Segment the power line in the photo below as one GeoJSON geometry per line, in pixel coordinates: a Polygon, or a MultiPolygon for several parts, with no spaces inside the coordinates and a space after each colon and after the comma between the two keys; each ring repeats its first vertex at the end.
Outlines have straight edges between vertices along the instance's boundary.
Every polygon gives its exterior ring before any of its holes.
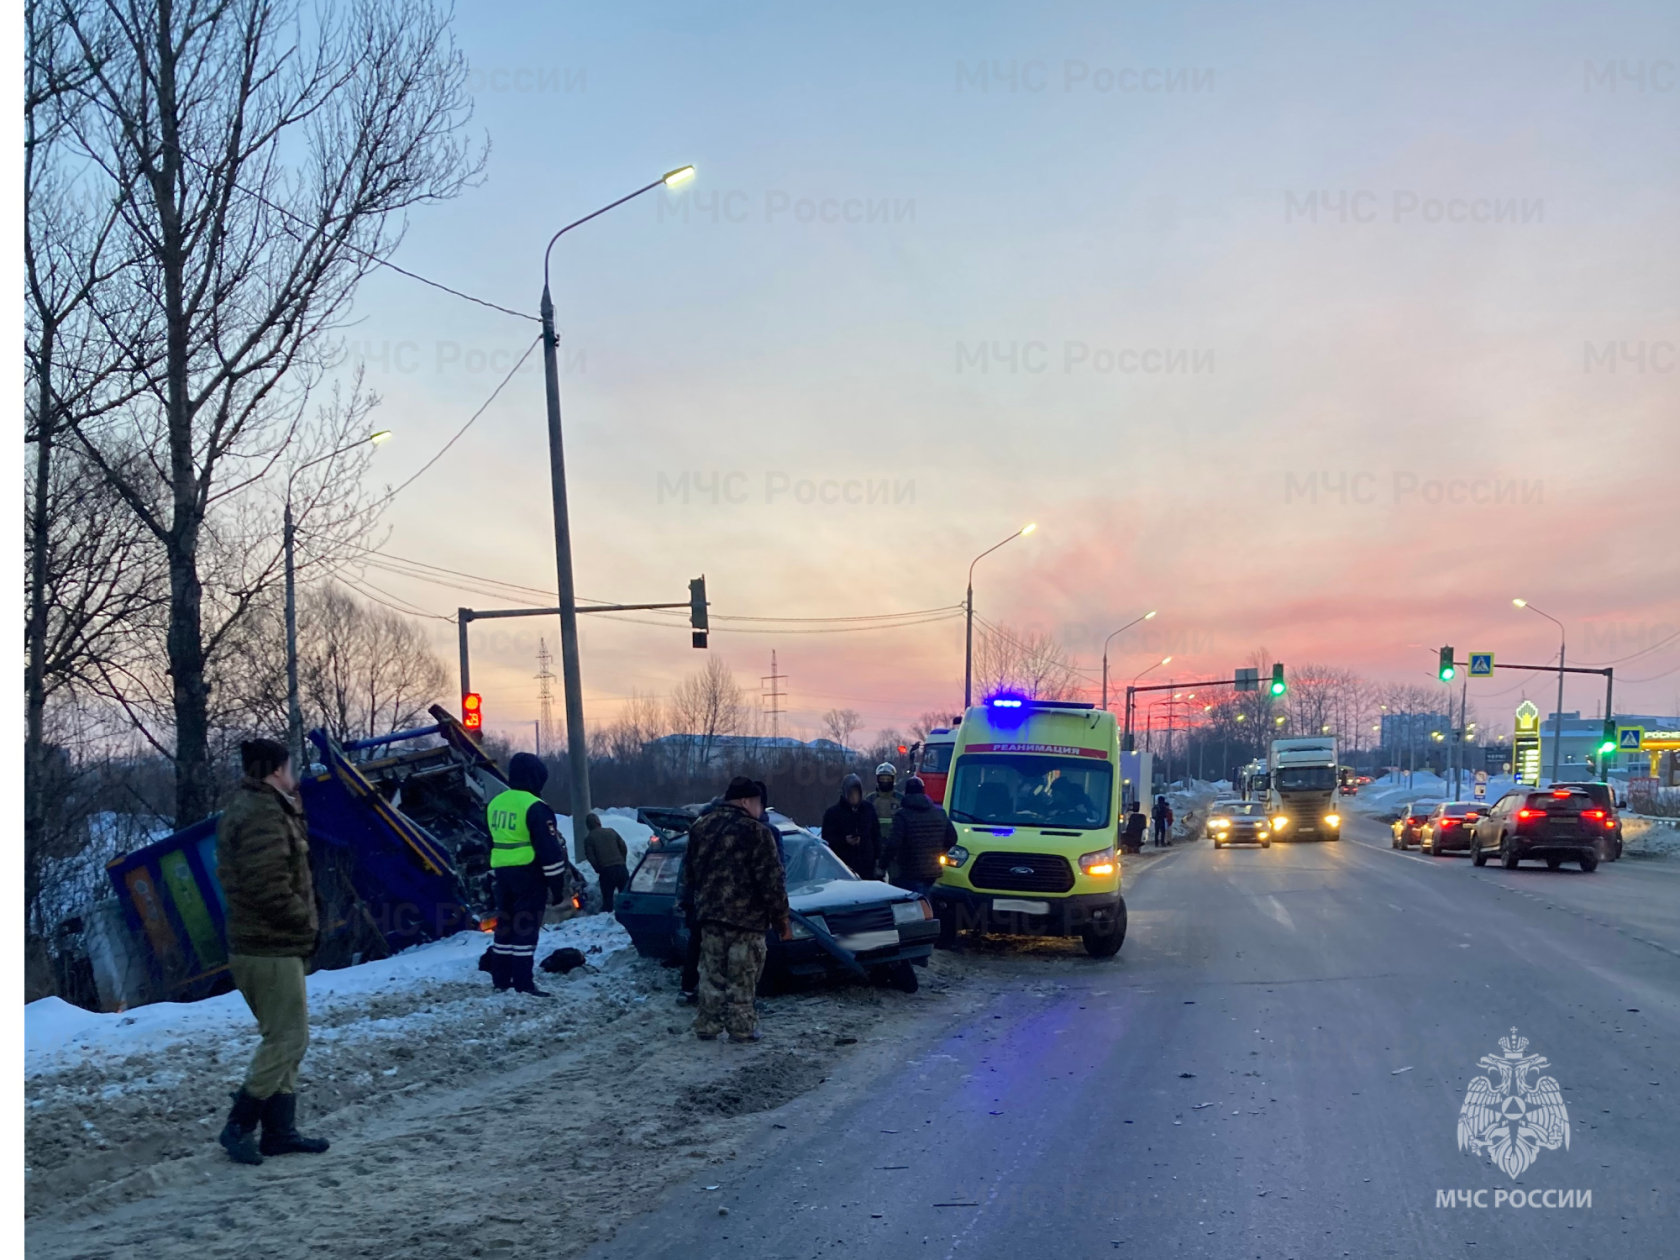
{"type": "MultiPolygon", "coordinates": [[[[367,259],[375,264],[454,296],[499,312],[535,322],[540,322],[537,316],[511,309],[453,288],[401,267],[384,259],[372,252],[345,240],[339,240],[338,245],[367,259]]],[[[313,231],[321,226],[277,204],[261,194],[238,182],[232,182],[232,186],[272,210],[313,231]]],[[[201,167],[205,172],[214,176],[218,173],[191,153],[180,152],[181,156],[201,167]]]]}
{"type": "Polygon", "coordinates": [[[478,409],[433,458],[407,480],[390,492],[373,506],[379,507],[390,501],[436,464],[496,399],[541,340],[540,336],[533,340],[521,357],[478,409]]]}
{"type": "MultiPolygon", "coordinates": [[[[1661,648],[1671,641],[1680,636],[1680,630],[1677,630],[1656,643],[1616,660],[1599,662],[1588,662],[1582,663],[1590,667],[1612,666],[1630,660],[1661,648]]],[[[1656,675],[1660,677],[1665,675],[1656,675]]]]}

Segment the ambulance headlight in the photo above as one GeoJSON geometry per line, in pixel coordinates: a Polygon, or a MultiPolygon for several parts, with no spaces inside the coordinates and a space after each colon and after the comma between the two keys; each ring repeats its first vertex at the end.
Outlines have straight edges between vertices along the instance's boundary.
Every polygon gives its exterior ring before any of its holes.
{"type": "Polygon", "coordinates": [[[962,845],[955,845],[939,856],[939,865],[951,868],[960,868],[966,863],[969,857],[968,851],[962,845]]]}

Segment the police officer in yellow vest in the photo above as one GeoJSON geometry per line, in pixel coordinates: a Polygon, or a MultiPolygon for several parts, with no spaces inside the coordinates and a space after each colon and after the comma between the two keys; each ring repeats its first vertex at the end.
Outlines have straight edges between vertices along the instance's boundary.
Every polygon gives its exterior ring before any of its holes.
{"type": "Polygon", "coordinates": [[[568,863],[553,811],[539,796],[547,776],[547,767],[536,755],[520,752],[510,759],[508,776],[509,788],[492,798],[486,809],[492,841],[490,861],[495,885],[497,911],[494,941],[480,966],[490,972],[496,991],[513,990],[537,996],[550,996],[535,986],[533,978],[534,953],[550,892],[558,903],[569,896],[568,863]]]}

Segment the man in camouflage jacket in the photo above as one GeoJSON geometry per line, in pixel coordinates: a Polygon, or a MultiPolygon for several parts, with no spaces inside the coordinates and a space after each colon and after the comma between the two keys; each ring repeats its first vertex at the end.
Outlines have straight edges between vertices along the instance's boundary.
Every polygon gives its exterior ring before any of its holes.
{"type": "Polygon", "coordinates": [[[690,830],[682,876],[693,899],[702,939],[695,1035],[709,1041],[726,1029],[732,1041],[758,1040],[754,995],[767,955],[766,931],[775,930],[784,940],[790,937],[787,893],[775,832],[763,821],[764,793],[762,785],[737,776],[725,791],[722,803],[699,819],[690,830]]]}

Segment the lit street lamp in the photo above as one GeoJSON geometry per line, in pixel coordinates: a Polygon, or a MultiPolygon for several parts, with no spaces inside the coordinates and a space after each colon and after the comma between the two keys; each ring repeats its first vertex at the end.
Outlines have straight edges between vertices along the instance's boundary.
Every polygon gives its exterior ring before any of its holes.
{"type": "Polygon", "coordinates": [[[1558,682],[1556,706],[1554,716],[1554,741],[1551,782],[1556,783],[1559,778],[1561,750],[1561,732],[1565,663],[1565,631],[1562,623],[1521,598],[1514,598],[1511,603],[1518,608],[1527,608],[1557,625],[1560,632],[1560,644],[1558,660],[1558,682]]]}
{"type": "Polygon", "coordinates": [[[1102,658],[1102,708],[1105,712],[1109,709],[1108,692],[1108,647],[1114,638],[1128,629],[1142,621],[1150,620],[1157,615],[1157,610],[1153,610],[1134,620],[1112,633],[1105,639],[1102,658]]]}
{"type": "Polygon", "coordinates": [[[292,507],[292,491],[296,476],[304,470],[350,452],[365,444],[378,445],[391,436],[389,430],[379,430],[362,439],[303,463],[293,470],[287,480],[283,524],[286,651],[287,665],[288,711],[287,745],[295,771],[301,775],[303,767],[303,726],[299,690],[295,581],[295,531],[292,507]]]}
{"type": "Polygon", "coordinates": [[[1169,655],[1135,675],[1131,685],[1128,689],[1124,715],[1122,749],[1123,753],[1133,751],[1132,742],[1133,718],[1135,707],[1135,697],[1133,693],[1139,679],[1155,669],[1170,663],[1173,657],[1169,655]]]}
{"type": "Polygon", "coordinates": [[[550,286],[550,255],[555,244],[563,234],[657,187],[674,187],[695,177],[694,166],[683,166],[555,232],[544,253],[544,284],[540,304],[553,512],[560,618],[562,669],[571,782],[571,816],[574,822],[574,848],[581,857],[582,821],[591,807],[577,630],[577,616],[574,586],[560,411],[556,332],[550,286]]]}
{"type": "Polygon", "coordinates": [[[1036,528],[1036,523],[1029,523],[997,544],[976,556],[969,566],[967,591],[965,599],[966,617],[965,674],[964,701],[965,712],[972,703],[972,674],[973,620],[974,615],[972,582],[973,570],[978,561],[1017,538],[1032,533],[1036,528]]]}

